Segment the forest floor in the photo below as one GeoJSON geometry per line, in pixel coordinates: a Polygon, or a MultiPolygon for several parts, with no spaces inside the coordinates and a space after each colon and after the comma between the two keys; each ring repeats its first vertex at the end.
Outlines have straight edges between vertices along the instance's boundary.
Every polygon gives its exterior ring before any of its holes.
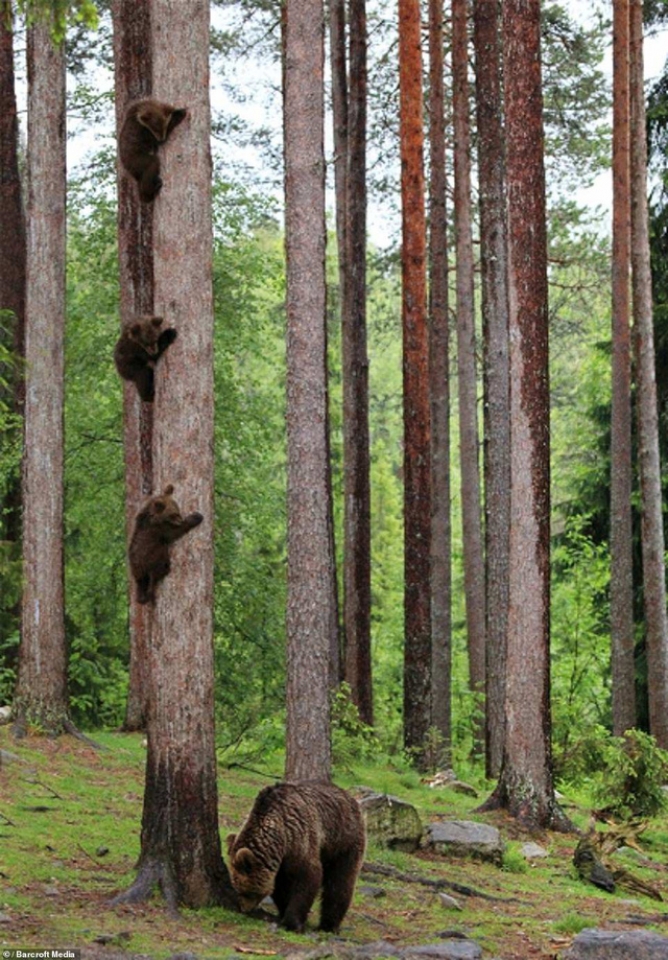
{"type": "MultiPolygon", "coordinates": [[[[132,883],[139,846],[145,752],[140,735],[96,734],[104,749],[98,751],[68,736],[55,741],[35,737],[16,743],[5,726],[0,729],[0,747],[19,758],[0,766],[0,951],[83,948],[85,957],[148,956],[157,960],[178,953],[204,958],[279,956],[311,949],[327,938],[315,931],[315,915],[305,936],[286,933],[269,922],[213,908],[170,916],[159,896],[142,905],[110,907],[109,899],[132,883]]],[[[508,845],[503,867],[420,852],[412,855],[369,847],[366,860],[425,878],[441,879],[474,888],[479,896],[453,894],[462,909],[446,908],[437,892],[422,883],[406,883],[396,876],[363,875],[340,936],[351,946],[384,939],[398,947],[438,941],[446,930],[475,939],[486,957],[504,960],[546,960],[558,957],[582,928],[633,929],[651,928],[668,935],[668,819],[652,821],[643,838],[644,858],[624,865],[663,892],[664,903],[625,893],[607,894],[579,879],[571,863],[577,837],[553,833],[527,837],[502,815],[479,815],[472,811],[480,801],[445,790],[431,790],[414,775],[367,765],[336,779],[344,786],[361,784],[402,797],[417,806],[424,822],[441,818],[481,820],[499,826],[508,845]],[[542,843],[550,855],[527,865],[518,850],[527,838],[542,843]]],[[[220,830],[223,838],[241,823],[266,778],[243,769],[221,770],[219,785],[220,830]]],[[[565,801],[568,815],[583,828],[589,813],[565,801]]]]}

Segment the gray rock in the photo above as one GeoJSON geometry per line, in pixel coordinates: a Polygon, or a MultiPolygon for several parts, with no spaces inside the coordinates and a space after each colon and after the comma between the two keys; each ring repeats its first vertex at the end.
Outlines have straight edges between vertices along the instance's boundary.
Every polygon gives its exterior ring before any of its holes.
{"type": "Polygon", "coordinates": [[[438,852],[456,856],[469,856],[490,861],[501,867],[505,845],[497,828],[482,823],[454,820],[432,823],[428,825],[425,839],[423,845],[432,848],[438,852]]]}
{"type": "Polygon", "coordinates": [[[447,784],[448,788],[454,792],[475,797],[479,797],[478,791],[471,785],[463,781],[458,780],[454,780],[447,784]]]}
{"type": "Polygon", "coordinates": [[[461,911],[462,909],[460,903],[453,897],[448,894],[444,893],[439,893],[439,899],[443,907],[447,909],[453,909],[461,911]]]}
{"type": "Polygon", "coordinates": [[[386,890],[381,887],[366,885],[357,886],[357,892],[364,896],[372,898],[381,898],[386,896],[386,890]]]}
{"type": "Polygon", "coordinates": [[[418,848],[423,831],[422,824],[416,809],[413,805],[396,797],[384,794],[375,794],[361,798],[359,802],[365,821],[368,836],[382,846],[412,852],[418,848]]]}
{"type": "Polygon", "coordinates": [[[607,931],[595,929],[586,929],[577,935],[570,948],[560,954],[560,960],[668,960],[668,938],[649,931],[607,931]]]}
{"type": "Polygon", "coordinates": [[[435,960],[479,960],[483,956],[481,947],[470,939],[442,941],[438,943],[405,948],[403,952],[405,958],[435,958],[435,960]]]}
{"type": "Polygon", "coordinates": [[[0,924],[8,924],[12,922],[12,920],[11,916],[5,913],[0,913],[0,924]]]}
{"type": "Polygon", "coordinates": [[[533,842],[527,842],[521,845],[521,853],[524,858],[528,860],[544,858],[548,856],[548,851],[540,845],[533,842]]]}

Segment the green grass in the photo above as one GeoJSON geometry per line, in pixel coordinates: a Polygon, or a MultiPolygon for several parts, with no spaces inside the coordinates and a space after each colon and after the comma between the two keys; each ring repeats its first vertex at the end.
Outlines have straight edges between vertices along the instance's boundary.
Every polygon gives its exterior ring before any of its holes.
{"type": "MultiPolygon", "coordinates": [[[[99,936],[110,938],[109,948],[163,958],[179,950],[220,960],[236,953],[286,953],[324,938],[315,929],[315,916],[306,937],[286,933],[268,922],[215,908],[182,912],[178,919],[169,916],[160,897],[138,906],[109,907],[111,897],[131,884],[140,847],[145,751],[142,736],[103,732],[94,735],[104,749],[97,751],[67,736],[56,741],[34,737],[15,744],[6,727],[0,728],[0,746],[21,758],[0,768],[0,909],[11,921],[0,924],[0,943],[4,948],[91,947],[99,936]]],[[[570,865],[576,838],[554,833],[536,838],[551,850],[548,858],[527,866],[518,848],[524,838],[503,814],[484,815],[474,812],[491,788],[470,769],[462,777],[479,789],[479,799],[429,787],[407,766],[362,764],[349,766],[336,780],[346,787],[367,786],[414,802],[425,822],[436,817],[483,820],[500,827],[508,844],[503,869],[477,861],[448,859],[423,850],[413,854],[383,850],[370,842],[366,857],[401,872],[458,883],[495,899],[450,892],[460,902],[461,912],[446,908],[435,892],[427,886],[370,874],[363,877],[359,886],[383,887],[385,896],[377,900],[358,890],[342,930],[343,937],[358,944],[383,938],[397,945],[435,941],[444,929],[455,929],[474,938],[483,946],[486,957],[503,956],[504,960],[545,959],[555,956],[555,936],[560,944],[585,926],[623,923],[630,913],[656,917],[661,905],[636,895],[630,907],[627,894],[612,896],[580,881],[570,865]]],[[[259,789],[268,782],[260,763],[254,769],[219,769],[219,816],[221,837],[238,828],[259,789]]],[[[628,864],[631,870],[668,893],[668,819],[651,822],[645,848],[654,865],[628,864]]],[[[584,825],[588,818],[588,809],[568,810],[584,825]]],[[[273,756],[266,772],[277,772],[281,759],[273,756]]]]}

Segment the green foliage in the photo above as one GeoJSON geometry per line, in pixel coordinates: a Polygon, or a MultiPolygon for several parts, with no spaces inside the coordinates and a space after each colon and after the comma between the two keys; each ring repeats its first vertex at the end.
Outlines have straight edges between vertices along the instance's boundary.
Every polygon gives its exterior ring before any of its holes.
{"type": "Polygon", "coordinates": [[[502,863],[502,868],[505,872],[517,874],[522,874],[528,872],[528,863],[517,844],[507,844],[503,854],[502,863]]]}
{"type": "Polygon", "coordinates": [[[668,780],[668,752],[657,747],[654,737],[634,728],[620,738],[611,738],[605,753],[602,781],[597,793],[598,802],[614,816],[624,819],[654,817],[668,808],[668,798],[662,787],[668,780]]]}
{"type": "Polygon", "coordinates": [[[332,723],[332,749],[334,765],[338,768],[348,769],[356,761],[377,761],[382,754],[381,746],[374,729],[361,722],[356,705],[352,702],[350,685],[343,683],[334,690],[331,697],[332,723]]]}

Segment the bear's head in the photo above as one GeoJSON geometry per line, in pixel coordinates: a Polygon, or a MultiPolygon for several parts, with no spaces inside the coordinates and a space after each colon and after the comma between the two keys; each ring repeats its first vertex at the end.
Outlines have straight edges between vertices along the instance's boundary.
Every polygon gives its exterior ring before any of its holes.
{"type": "Polygon", "coordinates": [[[179,506],[172,496],[174,490],[174,486],[170,484],[164,488],[162,494],[151,499],[148,504],[146,509],[148,523],[162,527],[180,527],[183,522],[183,518],[179,506]]]}
{"type": "Polygon", "coordinates": [[[230,858],[230,877],[239,899],[239,909],[246,914],[256,908],[264,898],[272,895],[275,879],[275,872],[268,868],[249,848],[245,847],[235,850],[236,834],[230,834],[227,838],[227,845],[230,858]]]}
{"type": "Polygon", "coordinates": [[[153,316],[141,316],[136,318],[135,322],[129,327],[129,334],[130,338],[142,346],[150,355],[154,356],[158,354],[158,342],[161,331],[160,329],[163,323],[163,317],[153,316]]]}
{"type": "Polygon", "coordinates": [[[138,122],[143,126],[147,128],[159,143],[164,143],[171,132],[186,116],[186,109],[173,107],[166,104],[151,100],[146,100],[139,107],[136,114],[138,122]]]}

